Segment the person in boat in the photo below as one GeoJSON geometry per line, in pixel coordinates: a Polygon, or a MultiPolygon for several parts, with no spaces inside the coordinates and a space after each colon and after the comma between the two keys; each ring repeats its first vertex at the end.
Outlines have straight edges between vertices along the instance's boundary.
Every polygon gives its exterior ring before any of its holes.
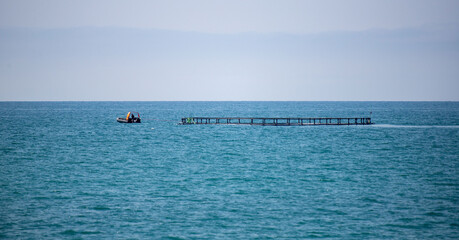
{"type": "Polygon", "coordinates": [[[126,119],[126,120],[128,123],[132,122],[132,116],[133,116],[131,112],[128,112],[126,119]]]}

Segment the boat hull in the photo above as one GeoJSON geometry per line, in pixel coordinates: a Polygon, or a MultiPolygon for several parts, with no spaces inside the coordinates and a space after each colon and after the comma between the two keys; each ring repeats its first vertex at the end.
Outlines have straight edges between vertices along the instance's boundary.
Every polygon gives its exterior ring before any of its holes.
{"type": "Polygon", "coordinates": [[[127,121],[126,118],[117,118],[117,122],[122,123],[141,123],[141,119],[139,118],[131,119],[130,117],[127,121]]]}

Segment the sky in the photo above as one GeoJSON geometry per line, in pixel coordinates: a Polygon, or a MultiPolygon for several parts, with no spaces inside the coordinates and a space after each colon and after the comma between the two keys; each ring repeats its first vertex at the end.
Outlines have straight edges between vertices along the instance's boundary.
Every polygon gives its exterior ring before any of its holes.
{"type": "Polygon", "coordinates": [[[84,1],[50,0],[15,1],[0,0],[0,101],[244,101],[459,101],[459,1],[435,0],[376,1],[368,0],[334,1],[258,0],[208,1],[122,1],[112,0],[84,1]]]}

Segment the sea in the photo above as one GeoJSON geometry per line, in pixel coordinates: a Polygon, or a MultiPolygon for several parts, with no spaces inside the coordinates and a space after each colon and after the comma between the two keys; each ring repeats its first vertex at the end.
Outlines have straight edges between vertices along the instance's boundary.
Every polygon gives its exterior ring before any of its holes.
{"type": "Polygon", "coordinates": [[[0,239],[459,239],[459,102],[237,102],[0,102],[0,193],[0,239]],[[184,117],[371,117],[374,125],[346,126],[278,126],[222,125],[178,125],[184,117]],[[140,112],[141,124],[123,124],[116,121],[116,117],[125,117],[128,111],[140,112]]]}

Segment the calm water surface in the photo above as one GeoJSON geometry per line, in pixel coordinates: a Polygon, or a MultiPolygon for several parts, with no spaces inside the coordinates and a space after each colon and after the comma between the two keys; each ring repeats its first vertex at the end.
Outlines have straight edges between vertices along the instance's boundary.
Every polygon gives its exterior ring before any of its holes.
{"type": "Polygon", "coordinates": [[[0,130],[0,238],[11,239],[286,239],[459,239],[459,103],[455,102],[0,102],[0,113],[4,121],[0,130]],[[176,125],[180,118],[191,116],[293,117],[367,117],[372,111],[373,126],[314,126],[276,127],[224,125],[176,125]],[[144,121],[140,124],[118,124],[115,118],[123,116],[129,111],[139,111],[144,121]]]}

